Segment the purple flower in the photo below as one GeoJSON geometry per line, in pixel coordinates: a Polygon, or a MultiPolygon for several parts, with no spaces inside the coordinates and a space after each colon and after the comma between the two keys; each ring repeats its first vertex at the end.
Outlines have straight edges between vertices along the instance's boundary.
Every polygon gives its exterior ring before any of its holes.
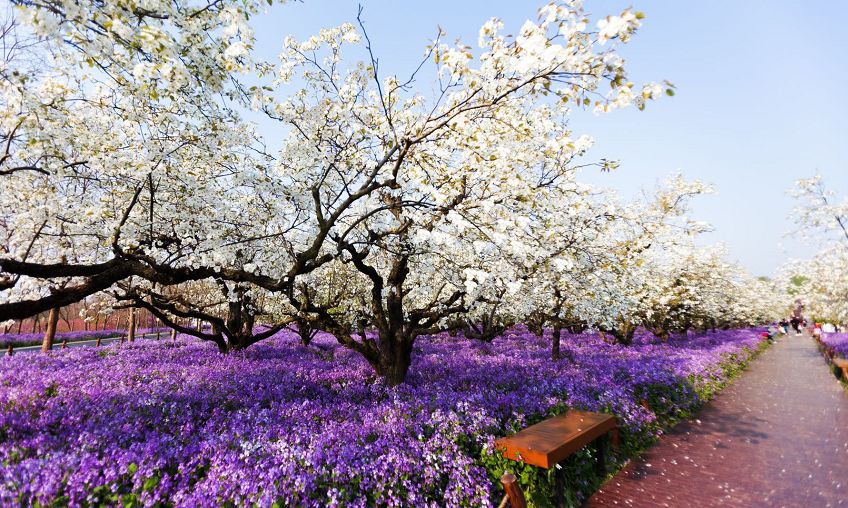
{"type": "Polygon", "coordinates": [[[160,502],[177,506],[219,506],[228,501],[238,505],[359,506],[363,505],[490,506],[499,493],[483,460],[495,439],[566,406],[615,412],[629,435],[650,439],[661,431],[658,420],[695,408],[728,376],[722,364],[744,361],[762,340],[756,330],[735,330],[677,338],[658,344],[644,332],[632,347],[606,344],[593,334],[565,335],[561,345],[575,360],[550,361],[550,337],[536,337],[520,326],[488,344],[442,334],[420,338],[407,383],[392,389],[384,385],[360,356],[337,345],[329,335],[319,334],[311,347],[302,347],[293,333],[286,330],[244,352],[221,356],[213,346],[184,336],[175,341],[142,341],[129,345],[71,349],[48,355],[17,355],[0,361],[0,505],[137,503],[148,507],[160,502]]]}
{"type": "Polygon", "coordinates": [[[830,334],[822,334],[822,342],[828,347],[833,349],[837,353],[844,357],[848,358],[848,333],[832,333],[830,334]]]}

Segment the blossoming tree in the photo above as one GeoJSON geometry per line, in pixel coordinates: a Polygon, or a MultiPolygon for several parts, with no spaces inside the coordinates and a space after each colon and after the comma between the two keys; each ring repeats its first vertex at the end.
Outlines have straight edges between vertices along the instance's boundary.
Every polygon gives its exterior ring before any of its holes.
{"type": "Polygon", "coordinates": [[[577,179],[593,140],[573,132],[568,119],[574,108],[591,108],[600,114],[674,93],[668,84],[633,85],[616,45],[628,41],[640,25],[641,14],[628,10],[591,24],[579,1],[552,2],[511,36],[505,35],[503,23],[493,18],[481,27],[477,49],[437,36],[408,76],[383,75],[362,22],[325,29],[303,42],[287,37],[276,64],[255,58],[249,18],[261,12],[259,1],[109,3],[17,0],[20,15],[50,57],[33,73],[20,61],[2,68],[0,132],[5,152],[0,163],[4,191],[0,197],[0,320],[30,316],[108,290],[121,305],[144,308],[173,328],[216,343],[221,351],[241,349],[295,323],[306,344],[318,328],[331,333],[345,346],[358,352],[392,385],[404,381],[417,336],[452,326],[489,340],[507,325],[541,316],[544,324],[604,327],[627,338],[629,329],[648,321],[624,319],[625,311],[638,314],[641,296],[675,288],[647,281],[658,267],[641,259],[676,211],[682,198],[703,189],[682,184],[649,207],[614,210],[577,179]],[[248,108],[279,124],[265,133],[244,118],[248,108]],[[415,85],[431,76],[433,94],[415,85]],[[610,324],[616,319],[630,327],[622,331],[610,324]]]}
{"type": "Polygon", "coordinates": [[[349,24],[326,30],[302,43],[287,38],[278,68],[251,58],[252,34],[246,19],[260,8],[252,2],[111,4],[21,1],[23,17],[57,56],[53,66],[34,78],[8,72],[3,82],[4,181],[12,191],[4,194],[5,240],[2,318],[18,317],[74,301],[132,277],[145,281],[124,294],[134,305],[156,307],[163,318],[186,311],[152,288],[211,278],[226,284],[247,284],[284,295],[296,315],[308,315],[364,356],[394,384],[404,379],[414,338],[473,305],[466,281],[472,281],[482,250],[526,257],[526,246],[509,242],[509,235],[574,185],[569,163],[587,149],[590,140],[572,135],[565,120],[571,108],[589,105],[601,112],[634,104],[641,107],[667,88],[652,83],[637,91],[628,80],[614,41],[627,41],[639,25],[639,15],[629,11],[600,21],[597,31],[587,30],[586,15],[577,3],[550,4],[540,10],[539,22],[527,22],[516,37],[504,36],[501,23],[494,19],[481,28],[479,58],[468,47],[435,41],[426,54],[435,61],[436,97],[426,97],[411,88],[411,81],[381,74],[364,30],[349,24]],[[370,295],[364,299],[368,324],[379,332],[379,341],[354,339],[349,319],[332,315],[326,306],[306,301],[297,283],[328,263],[352,265],[370,295]],[[239,106],[255,108],[287,126],[289,132],[278,155],[266,154],[259,134],[237,114],[239,106]],[[367,56],[342,71],[344,49],[350,45],[367,56]],[[251,88],[242,84],[245,73],[272,83],[251,88]],[[467,251],[462,263],[452,263],[451,251],[467,251]],[[22,211],[20,203],[40,204],[22,211]]]}
{"type": "Polygon", "coordinates": [[[793,212],[793,217],[799,229],[795,233],[812,242],[822,243],[819,251],[809,259],[790,261],[782,270],[782,283],[791,296],[802,300],[809,315],[818,320],[840,323],[848,323],[848,255],[848,199],[840,199],[836,192],[826,187],[820,175],[811,178],[799,180],[790,192],[798,203],[793,212]]]}

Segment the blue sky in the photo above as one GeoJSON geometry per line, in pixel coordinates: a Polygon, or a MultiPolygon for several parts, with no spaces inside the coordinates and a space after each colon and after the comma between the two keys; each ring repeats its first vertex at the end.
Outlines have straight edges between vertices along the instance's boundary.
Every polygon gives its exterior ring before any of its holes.
{"type": "MultiPolygon", "coordinates": [[[[597,144],[588,157],[620,159],[621,169],[612,173],[585,173],[584,180],[618,189],[623,195],[633,195],[676,172],[714,184],[718,192],[695,201],[693,217],[712,223],[716,229],[706,240],[726,243],[732,256],[755,275],[771,275],[787,257],[808,257],[820,247],[785,236],[793,227],[788,215],[794,203],[785,194],[796,179],[820,172],[831,189],[848,190],[848,89],[848,40],[844,35],[848,1],[714,0],[708,2],[645,0],[588,0],[585,7],[595,17],[616,13],[630,6],[647,14],[638,35],[623,49],[634,83],[667,79],[677,84],[677,96],[652,104],[643,113],[634,109],[597,117],[589,113],[574,115],[572,130],[594,136],[597,144]]],[[[432,0],[421,2],[361,0],[365,23],[384,72],[405,75],[414,68],[439,25],[453,37],[475,46],[480,25],[492,15],[505,21],[508,32],[514,34],[526,19],[534,19],[541,2],[518,0],[432,0]]],[[[268,14],[255,19],[259,51],[269,57],[277,53],[287,33],[303,40],[321,28],[355,20],[358,2],[337,0],[308,0],[273,8],[268,14]]]]}

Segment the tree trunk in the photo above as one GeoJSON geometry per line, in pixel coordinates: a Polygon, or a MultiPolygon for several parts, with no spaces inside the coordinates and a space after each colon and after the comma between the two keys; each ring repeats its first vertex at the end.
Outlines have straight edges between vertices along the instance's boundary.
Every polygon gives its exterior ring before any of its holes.
{"type": "MultiPolygon", "coordinates": [[[[377,269],[364,263],[365,254],[358,252],[348,244],[344,248],[351,253],[353,266],[371,280],[371,303],[372,317],[360,325],[361,342],[356,340],[351,336],[350,326],[340,324],[327,313],[321,328],[333,334],[342,345],[356,351],[362,355],[391,388],[404,382],[411,365],[411,356],[415,339],[421,334],[437,330],[438,321],[433,315],[416,317],[413,321],[406,313],[404,307],[404,297],[408,292],[403,286],[409,271],[409,254],[399,254],[393,259],[390,272],[385,279],[380,275],[377,269]],[[365,325],[369,322],[377,329],[379,336],[378,340],[368,339],[365,334],[365,325]]],[[[454,297],[449,301],[449,305],[454,305],[462,294],[456,292],[454,297]]],[[[449,317],[452,313],[445,313],[440,315],[440,311],[432,309],[436,317],[449,317]]]]}
{"type": "Polygon", "coordinates": [[[309,346],[319,330],[315,327],[312,322],[307,319],[296,317],[295,320],[296,332],[303,346],[309,346]]]}
{"type": "Polygon", "coordinates": [[[658,326],[660,327],[655,327],[650,330],[652,334],[663,342],[668,342],[670,335],[669,331],[667,330],[665,326],[658,326]]]}
{"type": "Polygon", "coordinates": [[[129,311],[128,325],[127,338],[128,342],[132,343],[135,339],[136,317],[135,308],[131,307],[130,306],[129,311]]]}
{"type": "Polygon", "coordinates": [[[561,325],[555,323],[553,330],[552,341],[551,358],[555,361],[560,359],[561,333],[561,325]]]}
{"type": "Polygon", "coordinates": [[[53,346],[53,342],[55,337],[57,325],[59,318],[59,308],[54,308],[50,310],[48,317],[47,329],[43,338],[41,351],[45,353],[50,351],[53,346]]]}
{"type": "Polygon", "coordinates": [[[581,322],[577,324],[573,324],[567,327],[567,328],[570,333],[577,334],[581,334],[585,332],[588,328],[586,324],[581,322]]]}
{"type": "Polygon", "coordinates": [[[213,340],[218,348],[220,353],[227,354],[228,352],[240,349],[241,341],[241,337],[237,336],[229,337],[225,337],[221,332],[221,328],[218,324],[213,322],[214,323],[210,323],[212,335],[218,336],[213,340]]]}
{"type": "Polygon", "coordinates": [[[614,335],[617,343],[623,345],[628,346],[632,345],[633,338],[635,334],[635,327],[628,325],[622,329],[616,331],[614,335]]]}
{"type": "Polygon", "coordinates": [[[526,326],[527,326],[529,331],[540,338],[544,336],[546,319],[541,313],[532,313],[527,320],[526,326]]]}
{"type": "Polygon", "coordinates": [[[400,385],[404,382],[411,364],[412,341],[399,338],[392,343],[394,347],[391,349],[383,350],[378,364],[374,366],[377,373],[384,378],[388,386],[392,387],[400,385]]]}
{"type": "Polygon", "coordinates": [[[606,340],[606,334],[611,335],[614,339],[614,343],[627,346],[631,345],[636,330],[636,326],[634,326],[629,323],[623,323],[616,327],[609,329],[599,330],[604,340],[606,340]]]}
{"type": "Polygon", "coordinates": [[[171,339],[172,341],[176,341],[177,335],[177,331],[176,329],[172,329],[171,332],[171,339]]]}

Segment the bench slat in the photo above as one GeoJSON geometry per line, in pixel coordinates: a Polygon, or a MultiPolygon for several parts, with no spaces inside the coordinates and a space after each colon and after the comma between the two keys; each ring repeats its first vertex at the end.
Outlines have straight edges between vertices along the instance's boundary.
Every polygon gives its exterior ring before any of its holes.
{"type": "Polygon", "coordinates": [[[507,458],[544,468],[549,468],[606,433],[617,428],[616,419],[613,415],[571,410],[565,413],[538,423],[512,435],[496,441],[496,448],[502,450],[507,458]]]}

